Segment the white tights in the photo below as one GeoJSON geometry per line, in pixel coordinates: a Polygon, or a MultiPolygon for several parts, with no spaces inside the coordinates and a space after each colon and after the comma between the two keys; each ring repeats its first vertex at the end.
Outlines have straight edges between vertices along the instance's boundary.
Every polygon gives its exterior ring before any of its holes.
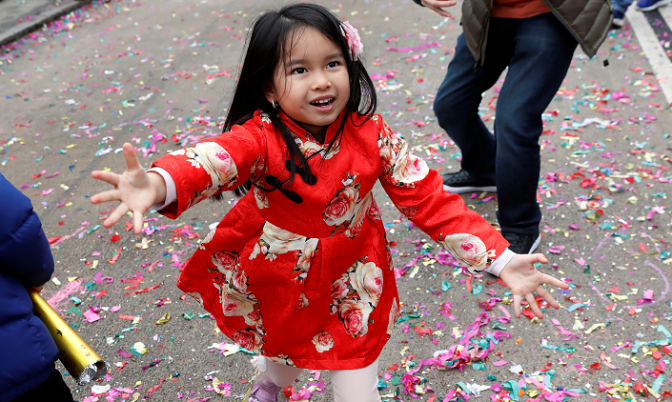
{"type": "MultiPolygon", "coordinates": [[[[377,389],[378,381],[377,371],[378,367],[378,360],[367,367],[359,369],[347,370],[330,370],[334,398],[334,402],[380,402],[381,400],[377,389]]],[[[269,359],[265,359],[266,367],[266,371],[262,373],[262,379],[269,381],[283,388],[290,385],[293,385],[298,376],[302,373],[303,369],[288,366],[273,362],[269,359]]]]}

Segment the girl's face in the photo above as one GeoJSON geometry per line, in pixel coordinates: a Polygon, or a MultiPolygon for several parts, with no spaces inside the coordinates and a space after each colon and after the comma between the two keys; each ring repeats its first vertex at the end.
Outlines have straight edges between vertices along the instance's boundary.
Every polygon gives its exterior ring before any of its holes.
{"type": "Polygon", "coordinates": [[[278,67],[275,72],[271,89],[265,94],[269,102],[275,100],[286,114],[303,125],[302,126],[317,138],[323,141],[328,126],[336,120],[348,102],[350,94],[349,76],[345,61],[338,47],[314,28],[308,27],[294,37],[294,41],[291,45],[291,53],[278,67]]]}

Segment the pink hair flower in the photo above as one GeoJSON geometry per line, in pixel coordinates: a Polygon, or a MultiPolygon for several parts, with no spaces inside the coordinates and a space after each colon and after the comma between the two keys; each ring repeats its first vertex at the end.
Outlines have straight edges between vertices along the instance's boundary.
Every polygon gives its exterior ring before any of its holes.
{"type": "Polygon", "coordinates": [[[362,43],[357,29],[351,25],[348,21],[344,21],[341,25],[341,29],[351,53],[353,60],[357,61],[359,54],[360,56],[363,52],[364,47],[362,43]]]}

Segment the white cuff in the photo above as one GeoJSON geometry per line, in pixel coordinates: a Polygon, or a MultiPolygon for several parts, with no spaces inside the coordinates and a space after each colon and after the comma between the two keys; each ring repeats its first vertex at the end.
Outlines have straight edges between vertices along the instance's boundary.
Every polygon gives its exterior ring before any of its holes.
{"type": "Polygon", "coordinates": [[[151,206],[151,209],[159,211],[176,201],[176,186],[174,181],[171,175],[165,170],[161,168],[155,167],[146,171],[160,174],[163,178],[166,184],[166,197],[164,202],[155,204],[151,206]]]}
{"type": "Polygon", "coordinates": [[[508,248],[497,258],[497,259],[484,270],[489,273],[499,277],[501,272],[510,261],[516,254],[508,248]]]}

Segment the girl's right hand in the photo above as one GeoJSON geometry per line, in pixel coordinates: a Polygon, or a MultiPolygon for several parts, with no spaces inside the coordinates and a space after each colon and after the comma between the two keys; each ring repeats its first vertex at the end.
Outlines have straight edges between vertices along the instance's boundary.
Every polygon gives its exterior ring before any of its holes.
{"type": "Polygon", "coordinates": [[[123,151],[127,166],[127,170],[120,175],[112,172],[92,171],[92,177],[106,182],[114,186],[114,189],[101,192],[91,197],[91,204],[98,204],[111,201],[120,201],[121,203],[103,223],[104,227],[109,228],[115,224],[129,211],[133,212],[134,233],[141,234],[143,214],[155,203],[161,203],[165,200],[166,192],[166,184],[161,175],[152,172],[148,173],[143,169],[138,160],[133,146],[129,143],[124,143],[123,151]]]}

